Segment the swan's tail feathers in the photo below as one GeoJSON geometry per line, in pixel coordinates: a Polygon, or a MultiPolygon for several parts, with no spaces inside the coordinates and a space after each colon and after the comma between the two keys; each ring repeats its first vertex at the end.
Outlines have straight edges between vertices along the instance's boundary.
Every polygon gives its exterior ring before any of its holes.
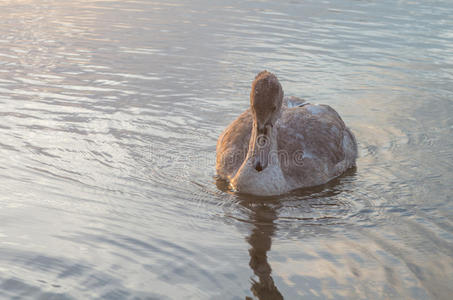
{"type": "Polygon", "coordinates": [[[299,107],[309,104],[306,100],[294,96],[284,97],[284,103],[288,108],[299,107]]]}

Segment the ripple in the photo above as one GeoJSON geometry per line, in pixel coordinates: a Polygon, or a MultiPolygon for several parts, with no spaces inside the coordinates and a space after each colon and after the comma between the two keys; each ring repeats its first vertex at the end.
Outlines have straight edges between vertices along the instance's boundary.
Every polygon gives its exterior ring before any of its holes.
{"type": "Polygon", "coordinates": [[[235,3],[122,1],[41,2],[33,1],[2,1],[0,13],[0,175],[3,191],[0,197],[0,261],[0,296],[6,298],[89,298],[228,299],[250,297],[259,287],[275,289],[286,298],[382,298],[383,293],[390,298],[447,299],[451,291],[453,224],[451,210],[452,139],[451,36],[451,3],[439,0],[435,6],[419,2],[384,2],[248,1],[235,3]],[[249,105],[249,88],[254,74],[265,68],[277,73],[287,94],[302,97],[313,103],[327,103],[336,109],[358,138],[360,155],[357,168],[325,185],[268,198],[238,195],[229,191],[226,183],[215,178],[215,143],[222,130],[249,105]]]}

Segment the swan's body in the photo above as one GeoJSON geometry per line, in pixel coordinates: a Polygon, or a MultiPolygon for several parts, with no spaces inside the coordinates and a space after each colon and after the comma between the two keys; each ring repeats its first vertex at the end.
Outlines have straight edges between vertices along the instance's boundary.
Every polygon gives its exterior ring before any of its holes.
{"type": "Polygon", "coordinates": [[[349,168],[355,165],[357,154],[357,145],[353,134],[345,125],[343,121],[336,111],[327,105],[318,105],[306,104],[295,107],[289,107],[291,99],[283,98],[283,93],[280,84],[275,76],[267,71],[263,71],[257,75],[252,85],[251,100],[251,107],[244,112],[226,128],[219,138],[217,144],[217,172],[220,177],[229,181],[232,187],[239,192],[258,195],[276,195],[288,192],[295,189],[323,184],[340,175],[349,168]]]}

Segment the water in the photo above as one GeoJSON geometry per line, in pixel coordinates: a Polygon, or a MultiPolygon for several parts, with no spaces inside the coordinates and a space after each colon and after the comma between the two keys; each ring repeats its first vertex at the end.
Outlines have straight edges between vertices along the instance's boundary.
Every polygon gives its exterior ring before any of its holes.
{"type": "Polygon", "coordinates": [[[63,299],[243,299],[249,298],[274,299],[449,299],[453,291],[453,207],[452,203],[453,159],[453,4],[449,1],[231,1],[227,2],[197,1],[57,1],[0,1],[0,298],[63,299]],[[249,87],[255,74],[265,68],[277,74],[287,95],[301,96],[313,103],[324,103],[333,106],[357,135],[360,153],[357,169],[324,186],[266,200],[234,195],[215,179],[215,146],[218,135],[248,104],[249,87]]]}

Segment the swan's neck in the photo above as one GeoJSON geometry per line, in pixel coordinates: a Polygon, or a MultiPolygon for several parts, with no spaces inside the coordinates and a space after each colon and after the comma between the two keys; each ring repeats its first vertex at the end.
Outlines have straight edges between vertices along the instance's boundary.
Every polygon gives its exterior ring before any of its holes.
{"type": "Polygon", "coordinates": [[[274,195],[284,193],[287,189],[287,184],[280,166],[277,138],[277,126],[274,126],[268,136],[269,138],[268,150],[266,147],[264,150],[265,159],[267,159],[267,165],[263,170],[259,171],[256,168],[256,159],[259,154],[259,150],[263,150],[262,148],[258,149],[257,147],[258,130],[256,124],[253,124],[252,133],[249,144],[248,152],[245,160],[234,177],[230,181],[232,187],[237,191],[257,195],[274,195]]]}
{"type": "Polygon", "coordinates": [[[260,158],[263,160],[267,161],[267,166],[275,165],[279,163],[277,157],[272,157],[277,154],[278,150],[278,146],[277,139],[278,134],[277,125],[269,129],[269,134],[262,141],[258,140],[260,137],[260,133],[258,133],[258,126],[255,120],[252,126],[252,131],[250,139],[249,144],[248,150],[246,158],[246,162],[249,161],[253,164],[255,158],[260,158]]]}

